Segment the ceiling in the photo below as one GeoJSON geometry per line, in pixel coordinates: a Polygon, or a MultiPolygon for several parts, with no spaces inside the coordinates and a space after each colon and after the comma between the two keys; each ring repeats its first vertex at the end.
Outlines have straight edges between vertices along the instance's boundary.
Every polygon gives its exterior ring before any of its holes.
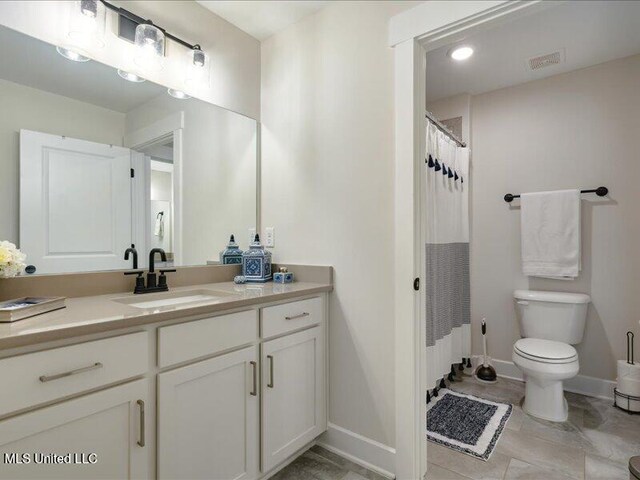
{"type": "Polygon", "coordinates": [[[266,1],[262,0],[248,1],[218,1],[198,0],[199,3],[211,11],[255,38],[261,41],[314,13],[330,3],[329,1],[311,1],[307,0],[301,1],[266,1]]]}
{"type": "Polygon", "coordinates": [[[427,101],[431,102],[461,93],[478,94],[543,78],[640,53],[640,2],[618,1],[569,1],[553,6],[479,33],[455,43],[473,46],[475,52],[471,58],[462,62],[452,61],[447,54],[451,45],[427,53],[427,101]],[[533,71],[528,69],[527,58],[554,52],[559,50],[564,54],[565,62],[533,71]]]}
{"type": "Polygon", "coordinates": [[[94,61],[79,63],[65,59],[56,52],[55,46],[12,30],[0,25],[0,78],[16,83],[106,108],[117,112],[126,113],[165,92],[164,88],[151,82],[135,83],[126,81],[119,77],[115,69],[94,61]]]}

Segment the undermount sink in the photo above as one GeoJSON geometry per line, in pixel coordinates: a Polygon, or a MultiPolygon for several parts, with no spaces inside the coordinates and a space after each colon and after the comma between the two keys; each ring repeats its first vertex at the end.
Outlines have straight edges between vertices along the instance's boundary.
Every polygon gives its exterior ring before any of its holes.
{"type": "Polygon", "coordinates": [[[182,306],[187,304],[204,303],[213,302],[222,298],[233,295],[233,293],[202,289],[172,292],[166,292],[151,294],[143,294],[113,299],[113,301],[137,308],[144,309],[164,308],[182,306]]]}

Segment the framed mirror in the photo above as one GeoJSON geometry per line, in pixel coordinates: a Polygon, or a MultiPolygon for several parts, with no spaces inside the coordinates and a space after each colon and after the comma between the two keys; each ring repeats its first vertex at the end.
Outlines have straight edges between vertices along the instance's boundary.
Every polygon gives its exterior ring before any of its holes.
{"type": "Polygon", "coordinates": [[[138,254],[138,268],[146,268],[149,249],[159,247],[167,252],[167,266],[201,265],[216,262],[231,233],[242,243],[257,223],[257,121],[198,99],[171,96],[166,88],[94,61],[73,62],[56,53],[56,47],[0,25],[0,163],[2,170],[0,177],[0,239],[15,243],[27,257],[28,273],[37,274],[133,269],[133,259],[124,260],[125,249],[133,246],[138,254]]]}

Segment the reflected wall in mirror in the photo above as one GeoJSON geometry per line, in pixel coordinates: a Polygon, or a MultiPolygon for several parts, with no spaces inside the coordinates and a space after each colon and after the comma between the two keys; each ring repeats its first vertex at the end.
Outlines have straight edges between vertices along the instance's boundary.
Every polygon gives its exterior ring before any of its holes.
{"type": "Polygon", "coordinates": [[[72,62],[57,54],[55,46],[0,26],[0,164],[2,171],[0,178],[0,239],[15,243],[27,256],[26,264],[35,266],[35,273],[77,272],[133,268],[132,260],[124,261],[124,250],[135,244],[140,268],[146,267],[150,248],[164,248],[170,265],[198,265],[217,260],[231,233],[241,240],[257,222],[257,121],[197,99],[177,99],[167,94],[167,88],[148,82],[128,82],[111,67],[92,61],[84,63],[72,62]]]}

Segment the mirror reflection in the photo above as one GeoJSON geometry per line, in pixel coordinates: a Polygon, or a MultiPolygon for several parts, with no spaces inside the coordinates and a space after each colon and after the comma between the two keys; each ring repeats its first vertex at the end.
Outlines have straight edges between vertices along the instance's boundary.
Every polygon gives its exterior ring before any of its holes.
{"type": "Polygon", "coordinates": [[[93,61],[83,63],[70,61],[57,54],[54,46],[0,26],[0,163],[2,170],[0,177],[0,240],[15,243],[26,256],[27,271],[38,274],[123,269],[133,269],[133,254],[125,261],[125,250],[133,246],[138,254],[138,268],[146,267],[149,249],[161,248],[167,252],[166,266],[196,265],[216,262],[231,233],[242,240],[256,224],[256,196],[257,166],[256,121],[194,98],[174,98],[165,87],[133,77],[93,61]]]}

